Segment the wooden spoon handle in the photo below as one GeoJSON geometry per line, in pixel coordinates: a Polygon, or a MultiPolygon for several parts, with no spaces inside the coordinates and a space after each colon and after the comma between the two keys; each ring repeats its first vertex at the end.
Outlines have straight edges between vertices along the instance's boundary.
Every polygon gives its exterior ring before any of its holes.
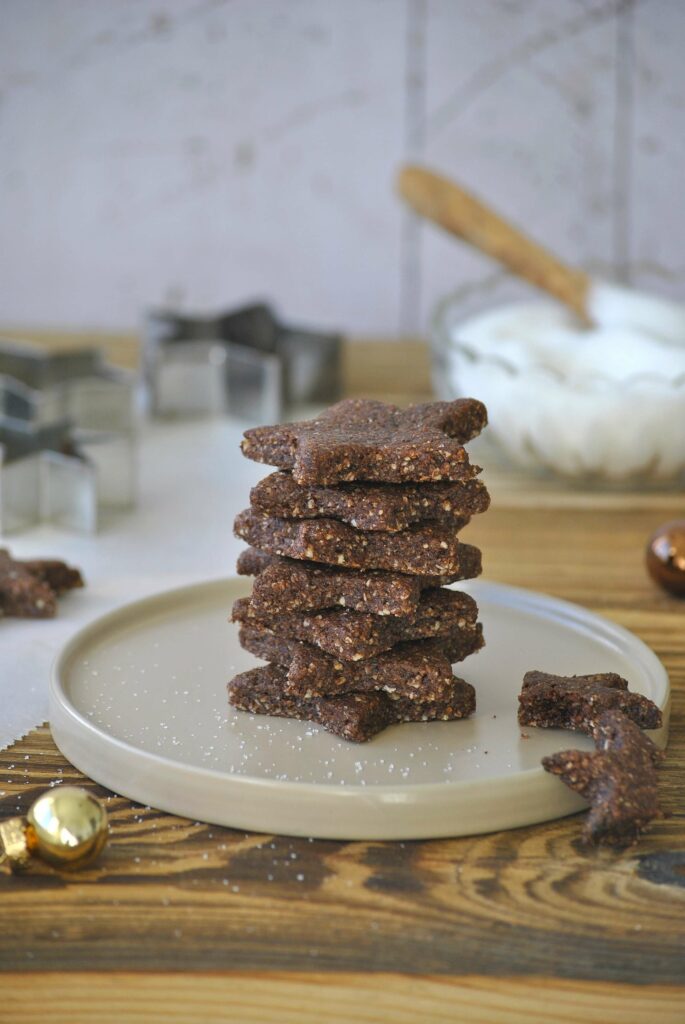
{"type": "Polygon", "coordinates": [[[476,198],[449,180],[426,169],[412,165],[403,167],[398,177],[397,186],[399,193],[415,211],[489,255],[519,276],[552,295],[566,305],[585,323],[589,322],[586,305],[589,280],[587,274],[566,265],[476,198]]]}

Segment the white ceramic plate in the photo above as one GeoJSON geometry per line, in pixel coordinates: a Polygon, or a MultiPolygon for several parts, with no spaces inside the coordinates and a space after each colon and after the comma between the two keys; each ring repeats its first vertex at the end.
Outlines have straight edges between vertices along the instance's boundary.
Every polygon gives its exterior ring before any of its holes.
{"type": "Polygon", "coordinates": [[[570,746],[592,748],[588,738],[559,730],[521,729],[516,722],[517,695],[524,671],[535,668],[562,673],[617,671],[664,709],[665,726],[654,739],[666,745],[669,686],[663,665],[641,641],[623,629],[579,607],[538,594],[481,581],[463,585],[479,602],[487,643],[484,650],[455,669],[477,688],[476,716],[465,722],[407,724],[390,728],[361,746],[343,741],[308,723],[249,715],[228,707],[225,682],[235,673],[259,663],[237,645],[237,628],[226,621],[233,600],[249,591],[249,581],[230,578],[182,588],[124,606],[89,625],[73,638],[57,660],[51,685],[51,728],[62,753],[88,776],[123,796],[179,815],[241,829],[339,839],[410,839],[482,833],[549,820],[580,810],[585,803],[539,766],[541,756],[570,746]]]}

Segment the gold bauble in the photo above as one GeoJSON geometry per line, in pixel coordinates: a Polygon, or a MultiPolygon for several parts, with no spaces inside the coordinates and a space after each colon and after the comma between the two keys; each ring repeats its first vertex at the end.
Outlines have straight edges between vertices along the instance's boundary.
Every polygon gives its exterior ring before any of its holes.
{"type": "Polygon", "coordinates": [[[98,800],[85,790],[77,787],[60,786],[38,798],[31,807],[27,815],[26,839],[29,852],[54,865],[66,869],[79,868],[88,864],[98,856],[107,841],[108,827],[106,812],[98,800]]]}

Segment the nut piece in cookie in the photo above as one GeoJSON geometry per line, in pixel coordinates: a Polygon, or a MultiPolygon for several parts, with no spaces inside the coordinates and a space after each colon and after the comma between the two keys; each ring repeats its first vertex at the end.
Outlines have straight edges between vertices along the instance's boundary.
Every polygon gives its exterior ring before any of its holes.
{"type": "Polygon", "coordinates": [[[450,402],[436,402],[413,406],[405,410],[378,401],[359,399],[347,399],[333,406],[314,419],[295,423],[254,428],[245,432],[242,448],[245,457],[291,471],[296,483],[326,485],[348,481],[365,480],[395,483],[463,480],[471,475],[464,444],[479,434],[488,421],[484,404],[474,399],[465,398],[450,402]]]}
{"type": "Polygon", "coordinates": [[[57,609],[56,598],[69,589],[83,586],[83,581],[79,572],[62,562],[53,560],[40,560],[22,561],[13,559],[7,550],[0,548],[0,615],[28,618],[47,618],[55,616],[57,609]]]}
{"type": "Polygon", "coordinates": [[[542,764],[546,771],[556,775],[571,789],[589,800],[591,808],[583,830],[583,839],[590,844],[622,847],[634,843],[652,820],[662,816],[659,806],[656,766],[662,760],[663,754],[648,737],[619,710],[610,710],[600,715],[593,731],[596,748],[596,753],[574,750],[568,750],[543,758],[542,764]]]}
{"type": "Polygon", "coordinates": [[[524,677],[522,690],[519,696],[519,709],[518,718],[520,725],[570,729],[592,734],[599,717],[605,711],[615,709],[622,712],[642,729],[656,729],[662,725],[661,711],[650,699],[640,694],[629,692],[627,681],[615,673],[604,673],[576,676],[560,676],[538,671],[529,671],[524,677]]]}

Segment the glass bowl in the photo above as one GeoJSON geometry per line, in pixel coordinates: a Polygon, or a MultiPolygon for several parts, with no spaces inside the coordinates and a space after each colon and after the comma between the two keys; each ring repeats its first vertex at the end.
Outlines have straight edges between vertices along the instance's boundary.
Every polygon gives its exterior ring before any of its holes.
{"type": "Polygon", "coordinates": [[[540,362],[533,354],[523,367],[506,358],[506,345],[501,352],[484,352],[468,339],[474,319],[497,308],[515,309],[510,297],[520,293],[516,285],[496,277],[474,288],[462,289],[438,304],[431,330],[433,383],[439,397],[446,400],[461,396],[477,397],[488,406],[489,424],[485,434],[501,461],[532,473],[557,476],[584,486],[638,488],[676,487],[685,483],[685,374],[668,373],[668,366],[615,379],[610,373],[594,372],[570,378],[564,373],[540,362]]]}

